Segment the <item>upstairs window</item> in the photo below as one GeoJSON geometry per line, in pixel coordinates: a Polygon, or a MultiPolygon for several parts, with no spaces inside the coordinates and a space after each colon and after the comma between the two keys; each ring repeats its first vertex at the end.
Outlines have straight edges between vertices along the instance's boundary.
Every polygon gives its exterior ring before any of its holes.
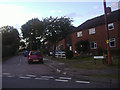
{"type": "Polygon", "coordinates": [[[90,42],[90,48],[92,49],[96,49],[97,47],[97,43],[95,42],[90,42]]]}
{"type": "Polygon", "coordinates": [[[115,42],[115,38],[111,38],[110,40],[109,38],[109,43],[110,47],[115,47],[116,46],[115,42]]]}
{"type": "Polygon", "coordinates": [[[77,37],[82,37],[83,35],[82,36],[82,31],[78,32],[77,33],[77,37]]]}
{"type": "Polygon", "coordinates": [[[111,23],[109,24],[108,25],[108,30],[113,30],[114,29],[114,25],[115,24],[111,23]]]}
{"type": "Polygon", "coordinates": [[[90,30],[89,28],[89,34],[95,34],[95,28],[91,28],[90,30]]]}

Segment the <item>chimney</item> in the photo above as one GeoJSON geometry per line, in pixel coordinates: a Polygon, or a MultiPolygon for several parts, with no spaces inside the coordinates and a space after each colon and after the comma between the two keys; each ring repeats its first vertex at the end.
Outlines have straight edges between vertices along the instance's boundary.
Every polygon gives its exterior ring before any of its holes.
{"type": "Polygon", "coordinates": [[[109,14],[111,13],[111,7],[107,7],[106,9],[106,13],[109,14]]]}

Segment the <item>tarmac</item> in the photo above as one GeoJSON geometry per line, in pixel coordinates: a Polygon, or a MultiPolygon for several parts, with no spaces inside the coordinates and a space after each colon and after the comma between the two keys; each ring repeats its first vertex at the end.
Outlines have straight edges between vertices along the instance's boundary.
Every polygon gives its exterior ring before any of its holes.
{"type": "Polygon", "coordinates": [[[100,82],[109,83],[114,86],[118,87],[120,86],[120,82],[118,81],[120,81],[119,77],[120,73],[119,74],[120,70],[120,69],[115,68],[117,69],[111,69],[97,70],[80,69],[70,67],[67,63],[63,63],[56,61],[51,60],[44,58],[45,63],[44,64],[48,66],[54,70],[58,73],[62,74],[60,75],[65,75],[73,78],[83,80],[96,82],[100,82]],[[105,78],[99,77],[101,78],[97,77],[90,76],[95,74],[105,74],[103,75],[107,74],[105,75],[111,74],[116,75],[116,79],[114,78],[109,78],[107,77],[108,78],[103,77],[105,78]]]}

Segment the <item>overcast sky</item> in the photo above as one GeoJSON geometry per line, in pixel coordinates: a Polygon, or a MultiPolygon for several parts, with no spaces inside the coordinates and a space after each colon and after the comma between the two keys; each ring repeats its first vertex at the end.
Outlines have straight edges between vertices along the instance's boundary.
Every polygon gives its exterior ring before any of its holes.
{"type": "MultiPolygon", "coordinates": [[[[104,14],[103,0],[98,1],[94,2],[96,1],[91,2],[87,0],[84,0],[84,2],[79,0],[75,0],[70,2],[70,0],[65,2],[65,1],[66,0],[57,2],[53,0],[43,0],[47,2],[42,2],[38,0],[19,0],[0,0],[0,27],[8,25],[12,26],[17,29],[20,30],[21,26],[22,25],[26,23],[27,21],[32,19],[33,18],[39,18],[41,21],[43,17],[44,18],[51,16],[54,17],[59,17],[64,16],[72,18],[74,20],[72,24],[77,27],[78,26],[87,20],[100,15],[104,14]]],[[[107,0],[106,1],[107,6],[111,7],[112,11],[117,10],[118,8],[118,1],[120,0],[112,0],[109,2],[107,2],[111,0],[107,0]]]]}

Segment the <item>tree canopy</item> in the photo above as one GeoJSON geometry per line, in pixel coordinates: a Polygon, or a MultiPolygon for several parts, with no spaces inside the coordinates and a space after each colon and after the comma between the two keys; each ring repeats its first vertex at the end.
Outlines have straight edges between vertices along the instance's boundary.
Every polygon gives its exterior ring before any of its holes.
{"type": "Polygon", "coordinates": [[[69,18],[64,17],[58,18],[59,17],[54,18],[52,17],[48,17],[50,18],[45,18],[43,21],[45,26],[44,35],[44,36],[46,39],[54,44],[60,41],[66,37],[69,33],[71,28],[69,28],[73,25],[71,24],[72,20],[69,18]]]}
{"type": "Polygon", "coordinates": [[[16,52],[19,48],[19,43],[20,41],[19,34],[18,30],[11,26],[4,26],[0,28],[0,32],[2,33],[2,49],[3,57],[9,56],[15,54],[16,52]]]}
{"type": "Polygon", "coordinates": [[[31,49],[38,49],[36,48],[38,44],[39,44],[41,39],[42,39],[43,35],[42,37],[44,29],[44,25],[43,25],[42,21],[41,21],[37,18],[33,18],[35,19],[32,19],[27,22],[23,25],[21,26],[21,30],[23,35],[23,39],[26,39],[26,42],[30,43],[29,44],[29,49],[31,46],[31,49]]]}
{"type": "Polygon", "coordinates": [[[73,25],[71,24],[72,20],[69,18],[63,17],[57,18],[59,17],[54,18],[50,16],[49,18],[45,18],[42,20],[41,21],[37,18],[32,19],[25,23],[25,24],[21,26],[21,29],[23,34],[23,38],[27,40],[26,41],[29,43],[29,47],[33,48],[31,49],[37,49],[34,47],[40,46],[40,40],[44,40],[44,39],[48,41],[54,45],[58,42],[66,37],[69,33],[71,28],[69,28],[73,25]],[[39,39],[36,38],[39,37],[39,39]],[[39,45],[38,43],[39,41],[39,45]]]}

